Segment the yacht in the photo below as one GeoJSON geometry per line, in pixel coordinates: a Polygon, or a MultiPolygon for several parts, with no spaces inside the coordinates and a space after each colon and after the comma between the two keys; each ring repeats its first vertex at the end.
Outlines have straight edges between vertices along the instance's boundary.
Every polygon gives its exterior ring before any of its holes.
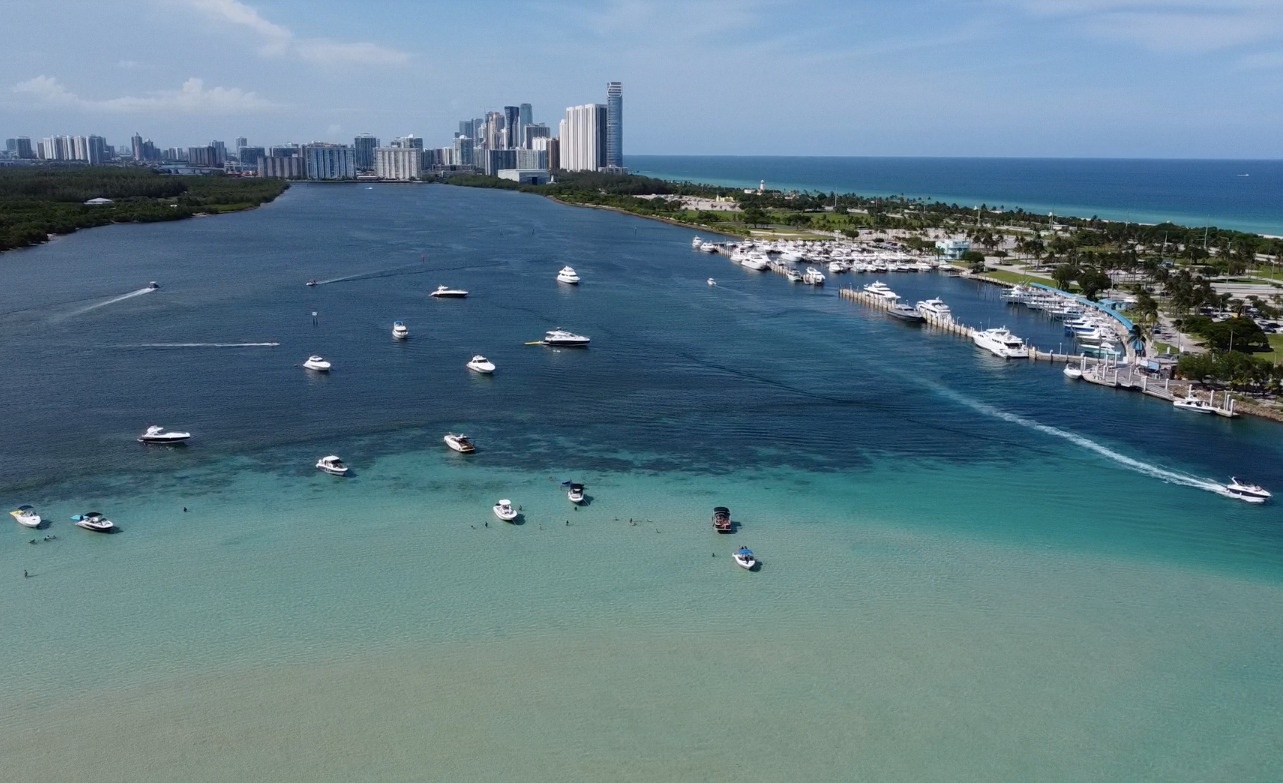
{"type": "Polygon", "coordinates": [[[583,503],[585,499],[585,487],[582,483],[570,482],[566,482],[562,485],[567,487],[567,496],[570,502],[577,504],[583,503]]]}
{"type": "Polygon", "coordinates": [[[466,365],[468,369],[481,374],[491,374],[496,370],[495,365],[482,355],[474,355],[466,365]]]}
{"type": "Polygon", "coordinates": [[[439,285],[436,290],[429,295],[438,298],[464,298],[468,296],[468,291],[460,289],[453,289],[443,285],[439,285]]]}
{"type": "Polygon", "coordinates": [[[500,499],[493,507],[494,514],[501,520],[511,522],[515,520],[519,513],[517,509],[513,507],[509,499],[500,499]]]}
{"type": "Polygon", "coordinates": [[[146,444],[167,444],[171,445],[183,443],[191,437],[190,433],[186,432],[166,432],[163,427],[154,425],[148,427],[144,433],[137,438],[138,442],[146,444]]]}
{"type": "Polygon", "coordinates": [[[699,236],[693,236],[691,243],[693,249],[698,249],[703,241],[699,236]]]}
{"type": "Polygon", "coordinates": [[[903,303],[895,302],[887,311],[888,315],[899,320],[909,323],[919,324],[925,321],[925,317],[915,308],[903,303]]]}
{"type": "Polygon", "coordinates": [[[1021,338],[1014,335],[1004,327],[973,331],[972,338],[975,344],[1002,358],[1028,358],[1028,349],[1021,338]]]}
{"type": "Polygon", "coordinates": [[[888,300],[898,300],[899,296],[884,283],[880,281],[876,281],[862,287],[865,292],[877,297],[888,300]]]}
{"type": "Polygon", "coordinates": [[[757,561],[752,551],[744,545],[739,548],[732,555],[737,565],[747,570],[753,570],[757,565],[757,561]]]}
{"type": "Polygon", "coordinates": [[[764,271],[768,270],[770,266],[770,262],[765,254],[755,253],[748,253],[741,256],[738,260],[741,266],[757,271],[764,271]]]}
{"type": "Polygon", "coordinates": [[[558,347],[587,347],[591,339],[559,328],[546,332],[544,339],[541,341],[543,345],[558,347]]]}
{"type": "Polygon", "coordinates": [[[24,504],[9,512],[18,524],[31,528],[39,528],[42,523],[42,519],[35,511],[34,507],[28,504],[24,504]]]}
{"type": "Polygon", "coordinates": [[[916,306],[919,312],[935,321],[952,321],[952,316],[951,309],[940,297],[926,300],[919,301],[916,306]]]}
{"type": "Polygon", "coordinates": [[[318,355],[311,355],[303,364],[304,368],[320,372],[328,372],[331,368],[331,363],[318,355]]]}
{"type": "Polygon", "coordinates": [[[393,322],[392,335],[395,339],[403,340],[409,337],[409,331],[407,325],[403,322],[399,320],[393,322]]]}
{"type": "Polygon", "coordinates": [[[823,286],[825,281],[824,275],[817,269],[813,267],[808,267],[802,277],[802,282],[814,286],[823,286]]]}
{"type": "Polygon", "coordinates": [[[829,262],[828,267],[829,272],[835,274],[840,274],[850,272],[852,268],[851,264],[846,261],[840,259],[836,259],[829,262]]]}
{"type": "Polygon", "coordinates": [[[734,533],[734,526],[728,507],[714,507],[712,521],[713,527],[719,534],[724,533],[734,533]]]}
{"type": "Polygon", "coordinates": [[[72,519],[77,526],[91,531],[107,533],[114,532],[116,528],[113,522],[97,511],[92,511],[82,514],[73,516],[72,519]]]}
{"type": "Polygon", "coordinates": [[[1272,493],[1257,485],[1239,481],[1237,478],[1232,477],[1231,482],[1224,487],[1231,495],[1250,503],[1262,503],[1271,498],[1272,493]]]}
{"type": "Polygon", "coordinates": [[[448,447],[457,452],[466,454],[475,452],[476,448],[470,438],[464,434],[448,433],[442,439],[448,447]]]}
{"type": "Polygon", "coordinates": [[[1216,411],[1209,402],[1198,397],[1191,392],[1183,399],[1177,399],[1173,401],[1173,406],[1178,409],[1205,414],[1213,413],[1216,411]]]}
{"type": "Polygon", "coordinates": [[[349,469],[337,455],[330,455],[324,457],[317,461],[316,468],[331,475],[339,476],[343,476],[347,474],[349,469]]]}
{"type": "Polygon", "coordinates": [[[556,278],[558,282],[564,283],[572,285],[576,285],[580,282],[580,278],[572,267],[567,265],[560,270],[556,278]]]}

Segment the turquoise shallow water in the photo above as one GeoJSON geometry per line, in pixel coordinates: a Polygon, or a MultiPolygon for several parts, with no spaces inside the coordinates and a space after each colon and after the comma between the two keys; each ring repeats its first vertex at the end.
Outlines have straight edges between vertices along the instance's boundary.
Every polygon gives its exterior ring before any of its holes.
{"type": "MultiPolygon", "coordinates": [[[[58,540],[33,544],[16,524],[0,540],[6,654],[0,663],[0,757],[15,779],[526,780],[1276,780],[1281,762],[1280,521],[1276,506],[1250,507],[1205,490],[1234,471],[1280,487],[1277,429],[1259,422],[1194,419],[1144,399],[1067,384],[1055,368],[991,362],[952,337],[906,329],[823,292],[803,291],[689,251],[689,232],[518,196],[441,188],[296,188],[270,209],[232,218],[84,233],[5,260],[2,291],[26,284],[38,311],[3,315],[12,372],[5,393],[3,480],[4,496],[40,505],[58,540]],[[65,313],[112,297],[58,304],[125,283],[95,278],[89,251],[139,265],[130,276],[162,280],[162,290],[49,324],[65,313]],[[131,438],[160,409],[167,424],[197,433],[186,450],[142,449],[131,438]],[[558,324],[592,335],[589,351],[555,352],[519,344],[558,324]],[[99,357],[102,394],[52,394],[88,356],[99,357]],[[279,340],[278,349],[119,349],[140,343],[233,341],[279,340]],[[66,515],[99,506],[125,529],[110,538],[73,529],[66,515]],[[444,449],[439,435],[457,426],[475,434],[482,450],[468,459],[444,449]],[[310,381],[294,364],[316,349],[337,361],[331,378],[310,381]],[[310,464],[333,450],[356,468],[346,481],[317,474],[310,464]],[[730,505],[742,530],[718,538],[707,522],[716,504],[730,505]],[[477,349],[500,364],[494,379],[470,378],[461,365],[477,349]],[[463,304],[426,300],[438,279],[475,290],[463,304]],[[501,525],[488,509],[501,496],[523,506],[524,525],[501,525]],[[580,291],[545,285],[567,259],[586,277],[580,291]],[[574,512],[559,487],[566,478],[585,481],[592,503],[574,512]],[[743,573],[728,556],[742,542],[762,556],[761,572],[743,573]],[[377,276],[305,290],[301,281],[362,272],[377,276]],[[406,317],[414,336],[401,346],[386,335],[392,317],[406,317]],[[30,288],[56,264],[85,274],[30,288]],[[293,254],[262,250],[274,235],[295,237],[293,254]]],[[[974,284],[919,275],[890,281],[906,295],[940,291],[968,320],[1001,319],[1031,337],[1043,333],[974,284]]]]}

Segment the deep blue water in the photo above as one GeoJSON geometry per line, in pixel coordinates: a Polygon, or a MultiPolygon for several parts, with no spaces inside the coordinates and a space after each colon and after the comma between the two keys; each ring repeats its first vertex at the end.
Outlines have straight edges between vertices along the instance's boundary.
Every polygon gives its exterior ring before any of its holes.
{"type": "Polygon", "coordinates": [[[739,187],[756,187],[763,179],[769,188],[884,196],[899,195],[967,206],[1022,208],[1030,212],[1151,223],[1169,222],[1190,226],[1209,226],[1277,236],[1283,235],[1283,161],[1107,159],[805,157],[668,156],[629,156],[628,165],[635,173],[666,179],[739,187]]]}

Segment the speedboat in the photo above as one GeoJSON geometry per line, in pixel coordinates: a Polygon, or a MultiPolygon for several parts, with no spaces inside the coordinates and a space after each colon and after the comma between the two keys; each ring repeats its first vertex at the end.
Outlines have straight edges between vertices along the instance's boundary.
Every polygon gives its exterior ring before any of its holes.
{"type": "Polygon", "coordinates": [[[311,355],[303,364],[304,368],[320,372],[328,372],[331,368],[331,363],[318,355],[311,355]]]}
{"type": "Polygon", "coordinates": [[[183,443],[191,437],[190,433],[186,432],[166,432],[163,427],[154,425],[148,427],[144,433],[137,438],[138,442],[146,444],[166,444],[171,445],[183,443]]]}
{"type": "Polygon", "coordinates": [[[9,512],[18,524],[31,528],[39,528],[42,523],[42,519],[35,511],[34,507],[28,504],[24,504],[9,512]]]}
{"type": "Polygon", "coordinates": [[[896,302],[887,311],[888,315],[905,322],[919,324],[925,321],[925,317],[915,308],[900,302],[896,302]]]}
{"type": "Polygon", "coordinates": [[[591,339],[559,328],[546,332],[544,339],[541,341],[543,345],[559,347],[587,347],[591,339]]]}
{"type": "Polygon", "coordinates": [[[952,321],[952,316],[951,309],[943,300],[937,297],[932,299],[917,302],[917,308],[919,312],[935,321],[952,321]]]}
{"type": "Polygon", "coordinates": [[[707,279],[707,285],[710,286],[716,286],[717,284],[715,280],[715,279],[711,277],[707,279]]]}
{"type": "Polygon", "coordinates": [[[1272,497],[1272,493],[1257,485],[1239,481],[1237,478],[1232,477],[1231,482],[1224,487],[1231,495],[1250,503],[1263,503],[1272,497]]]}
{"type": "Polygon", "coordinates": [[[1082,378],[1083,373],[1082,369],[1078,366],[1067,364],[1063,370],[1063,374],[1068,378],[1075,380],[1082,378]]]}
{"type": "Polygon", "coordinates": [[[712,519],[712,523],[715,530],[719,533],[734,533],[734,526],[728,507],[714,507],[712,519]]]}
{"type": "Polygon", "coordinates": [[[460,453],[472,453],[477,449],[468,436],[462,434],[448,433],[442,439],[448,447],[460,453]]]}
{"type": "Polygon", "coordinates": [[[318,281],[315,279],[310,279],[306,284],[307,287],[315,287],[318,285],[318,281]]]}
{"type": "Polygon", "coordinates": [[[570,502],[577,504],[583,503],[585,499],[585,487],[582,483],[568,482],[562,484],[567,487],[567,496],[570,502]]]}
{"type": "Polygon", "coordinates": [[[515,520],[518,515],[518,510],[513,507],[509,499],[500,499],[493,507],[494,514],[501,520],[511,522],[515,520]]]}
{"type": "Polygon", "coordinates": [[[564,283],[572,285],[576,285],[580,282],[580,278],[572,267],[567,265],[560,270],[556,278],[558,282],[564,283]]]}
{"type": "Polygon", "coordinates": [[[799,283],[803,281],[803,276],[794,269],[788,269],[785,274],[787,280],[792,283],[799,283]]]}
{"type": "Polygon", "coordinates": [[[439,285],[435,291],[429,295],[437,298],[464,298],[468,295],[468,291],[460,289],[453,289],[443,285],[439,285]]]}
{"type": "Polygon", "coordinates": [[[972,334],[973,341],[977,346],[981,347],[1002,358],[1028,358],[1029,354],[1028,349],[1021,338],[1014,335],[1004,327],[998,327],[985,330],[975,330],[972,334]]]}
{"type": "Polygon", "coordinates": [[[342,476],[346,475],[349,469],[337,455],[330,455],[324,457],[317,461],[316,468],[331,475],[342,476]]]}
{"type": "Polygon", "coordinates": [[[159,284],[155,281],[150,281],[147,287],[151,290],[156,290],[160,288],[159,284]]]}
{"type": "Polygon", "coordinates": [[[752,551],[745,546],[742,546],[734,552],[732,556],[736,564],[747,570],[753,570],[757,565],[757,561],[752,551]]]}
{"type": "Polygon", "coordinates": [[[392,335],[395,339],[403,340],[409,337],[409,331],[407,325],[403,322],[399,320],[393,322],[392,335]]]}
{"type": "Polygon", "coordinates": [[[1173,406],[1177,409],[1206,414],[1215,412],[1215,410],[1208,401],[1201,399],[1191,392],[1183,399],[1179,399],[1173,400],[1173,406]]]}
{"type": "Polygon", "coordinates": [[[84,514],[76,515],[71,518],[77,526],[91,531],[108,533],[112,532],[116,529],[114,523],[99,512],[95,511],[91,511],[84,514]]]}
{"type": "Polygon", "coordinates": [[[481,355],[474,355],[471,360],[465,365],[470,370],[483,374],[492,374],[495,370],[495,365],[485,357],[481,355]]]}

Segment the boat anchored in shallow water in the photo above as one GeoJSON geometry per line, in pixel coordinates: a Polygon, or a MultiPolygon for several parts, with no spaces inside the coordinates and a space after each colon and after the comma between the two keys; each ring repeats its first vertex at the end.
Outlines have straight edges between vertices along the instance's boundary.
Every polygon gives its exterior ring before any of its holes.
{"type": "Polygon", "coordinates": [[[146,444],[165,445],[175,445],[185,443],[192,435],[187,432],[166,432],[162,426],[153,425],[148,427],[144,433],[137,438],[138,442],[146,444]]]}
{"type": "Polygon", "coordinates": [[[466,454],[475,452],[476,448],[470,438],[464,434],[448,433],[443,438],[444,443],[450,448],[457,452],[466,454]]]}
{"type": "Polygon", "coordinates": [[[515,520],[519,513],[517,509],[513,507],[510,499],[500,499],[493,507],[493,512],[500,520],[511,522],[515,520]]]}
{"type": "Polygon", "coordinates": [[[569,482],[563,482],[563,486],[567,487],[567,496],[570,502],[577,504],[582,504],[585,500],[585,487],[583,483],[569,482]]]}
{"type": "Polygon", "coordinates": [[[42,523],[42,519],[36,512],[33,506],[25,504],[9,512],[16,522],[24,527],[35,528],[39,528],[42,523]]]}
{"type": "Polygon", "coordinates": [[[720,534],[734,532],[734,525],[728,507],[714,507],[712,519],[712,524],[715,530],[720,534]]]}
{"type": "Polygon", "coordinates": [[[117,529],[113,522],[97,511],[91,511],[80,515],[76,515],[71,518],[77,526],[90,531],[108,533],[113,532],[117,529]]]}
{"type": "Polygon", "coordinates": [[[316,464],[316,468],[328,474],[338,476],[344,476],[349,472],[349,468],[342,461],[337,455],[330,455],[321,458],[316,464]]]}
{"type": "Polygon", "coordinates": [[[1258,485],[1240,481],[1232,476],[1231,482],[1225,485],[1225,489],[1230,495],[1247,502],[1256,504],[1263,503],[1272,497],[1272,493],[1258,485]]]}
{"type": "Polygon", "coordinates": [[[747,546],[742,546],[734,552],[732,556],[737,565],[747,570],[754,570],[758,563],[753,552],[747,546]]]}

